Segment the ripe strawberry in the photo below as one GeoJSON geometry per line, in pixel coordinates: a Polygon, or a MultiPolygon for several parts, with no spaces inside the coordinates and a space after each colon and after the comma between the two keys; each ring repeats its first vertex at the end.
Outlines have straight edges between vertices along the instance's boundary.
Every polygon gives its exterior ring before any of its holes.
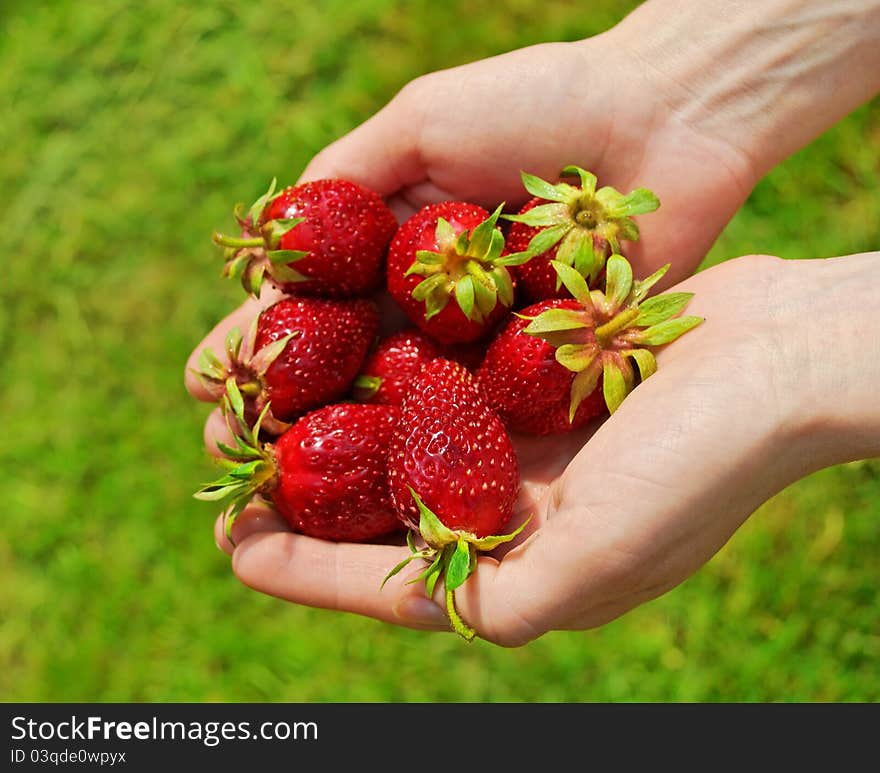
{"type": "Polygon", "coordinates": [[[438,342],[448,344],[474,341],[486,335],[507,312],[514,302],[514,286],[507,267],[528,259],[530,255],[504,255],[504,236],[496,225],[502,207],[490,214],[481,207],[463,202],[444,202],[423,207],[399,228],[390,245],[387,260],[387,283],[389,292],[413,323],[438,342]]]}
{"type": "Polygon", "coordinates": [[[400,405],[412,380],[419,372],[424,364],[440,356],[442,352],[425,334],[414,328],[409,328],[395,333],[380,341],[376,348],[369,356],[355,381],[353,394],[356,399],[366,403],[400,405]]]}
{"type": "Polygon", "coordinates": [[[327,540],[356,542],[374,539],[398,531],[401,525],[388,491],[386,450],[399,417],[399,409],[392,406],[352,404],[328,405],[306,414],[272,443],[260,443],[259,438],[261,416],[251,428],[245,418],[242,396],[231,381],[229,392],[223,401],[224,411],[234,434],[235,446],[217,444],[227,458],[221,461],[229,472],[218,480],[201,488],[195,496],[201,500],[215,501],[232,500],[226,514],[226,533],[231,538],[232,525],[244,506],[255,494],[269,500],[296,532],[327,540]]]}
{"type": "Polygon", "coordinates": [[[596,191],[596,176],[576,166],[567,166],[562,171],[563,176],[577,176],[581,179],[579,188],[565,183],[552,184],[526,173],[522,173],[523,185],[534,197],[525,204],[517,215],[503,216],[513,222],[507,237],[507,246],[511,251],[532,253],[535,257],[512,269],[523,301],[528,304],[549,298],[570,298],[550,263],[553,259],[575,268],[594,287],[609,255],[620,253],[620,240],[638,240],[640,231],[631,217],[656,210],[660,202],[653,193],[641,187],[626,195],[606,186],[596,191]]]}
{"type": "Polygon", "coordinates": [[[388,576],[395,574],[414,558],[428,559],[430,565],[423,574],[429,597],[439,576],[445,577],[447,608],[455,629],[469,640],[475,634],[455,612],[453,593],[475,569],[477,550],[489,550],[513,538],[522,527],[511,534],[498,535],[510,520],[519,490],[519,471],[515,451],[501,421],[486,403],[469,371],[459,364],[440,357],[426,364],[414,379],[401,407],[401,419],[394,433],[389,454],[388,469],[391,497],[403,522],[420,533],[427,546],[419,551],[410,539],[412,555],[395,567],[388,576]]]}
{"type": "Polygon", "coordinates": [[[221,399],[226,392],[226,382],[232,377],[245,399],[247,417],[252,421],[270,401],[273,408],[262,425],[265,430],[277,434],[285,429],[287,424],[305,412],[341,398],[348,393],[377,334],[379,320],[377,308],[372,301],[362,299],[336,300],[316,298],[285,298],[262,310],[244,340],[238,330],[232,330],[226,341],[226,362],[222,362],[211,350],[205,350],[201,357],[199,375],[215,399],[221,399]]]}
{"type": "Polygon", "coordinates": [[[544,339],[523,332],[535,317],[551,309],[564,309],[575,313],[582,308],[574,299],[552,298],[529,306],[511,317],[489,346],[483,361],[477,372],[477,378],[490,403],[512,431],[543,435],[561,433],[581,427],[606,410],[602,394],[598,388],[581,402],[574,416],[570,417],[569,407],[572,383],[577,374],[559,364],[556,359],[556,349],[544,339]]]}
{"type": "Polygon", "coordinates": [[[477,377],[487,399],[511,430],[540,434],[565,433],[607,410],[613,413],[637,382],[630,359],[635,362],[643,381],[656,371],[656,361],[650,348],[668,343],[703,321],[697,317],[675,317],[691,300],[693,293],[672,292],[644,300],[649,290],[668,271],[668,264],[643,281],[634,281],[629,263],[621,255],[613,255],[607,260],[605,292],[589,289],[583,276],[570,266],[554,261],[553,266],[573,298],[545,300],[518,313],[491,343],[477,377]]]}
{"type": "Polygon", "coordinates": [[[235,216],[243,232],[241,238],[214,234],[214,241],[226,248],[225,275],[239,278],[246,292],[257,296],[266,275],[287,294],[342,298],[367,295],[381,284],[383,263],[387,247],[397,228],[397,221],[381,197],[375,192],[353,182],[340,179],[324,179],[288,187],[275,195],[275,179],[266,194],[259,198],[246,214],[237,206],[235,216]]]}

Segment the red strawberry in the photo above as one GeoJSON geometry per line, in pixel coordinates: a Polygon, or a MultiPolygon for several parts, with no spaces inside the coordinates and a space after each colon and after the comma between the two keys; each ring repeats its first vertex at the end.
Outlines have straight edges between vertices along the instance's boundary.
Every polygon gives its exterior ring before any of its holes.
{"type": "Polygon", "coordinates": [[[305,415],[271,444],[259,442],[259,422],[251,429],[244,416],[242,400],[233,383],[223,409],[235,434],[235,447],[219,444],[226,457],[227,475],[197,491],[196,498],[212,501],[232,500],[231,508],[226,513],[226,529],[229,536],[235,519],[247,502],[256,494],[271,501],[293,530],[317,538],[336,541],[367,541],[400,530],[400,521],[389,497],[386,450],[399,417],[399,410],[392,406],[352,404],[328,405],[305,415]]]}
{"type": "Polygon", "coordinates": [[[551,309],[564,309],[577,313],[582,307],[573,299],[549,299],[528,307],[511,317],[489,346],[476,376],[490,403],[512,431],[543,435],[561,433],[580,427],[605,411],[605,403],[598,383],[594,392],[581,402],[574,416],[570,419],[570,406],[572,383],[577,374],[559,364],[556,359],[556,349],[546,340],[523,332],[534,318],[551,309]]]}
{"type": "Polygon", "coordinates": [[[387,282],[389,292],[413,323],[438,342],[445,344],[475,341],[488,333],[506,314],[514,302],[514,287],[507,267],[528,258],[528,255],[504,255],[504,236],[496,225],[501,207],[491,214],[480,207],[463,202],[446,202],[425,206],[399,228],[390,245],[387,261],[387,282]]]}
{"type": "Polygon", "coordinates": [[[448,610],[455,629],[468,639],[475,634],[455,613],[453,592],[475,570],[477,550],[490,550],[515,536],[519,531],[506,535],[499,534],[510,520],[519,490],[519,474],[516,454],[502,423],[485,401],[469,371],[455,362],[439,358],[427,363],[414,379],[401,408],[401,417],[390,447],[388,470],[391,496],[402,520],[421,535],[428,547],[418,551],[410,540],[413,555],[393,569],[389,577],[415,558],[427,559],[430,565],[424,574],[429,597],[438,578],[445,577],[448,610]]]}
{"type": "Polygon", "coordinates": [[[522,173],[523,185],[534,197],[523,206],[518,215],[503,216],[513,222],[507,237],[507,248],[514,252],[531,252],[535,257],[512,269],[525,304],[546,299],[570,297],[550,263],[553,259],[575,268],[594,287],[610,254],[620,252],[620,240],[638,240],[639,230],[632,216],[653,211],[660,206],[655,194],[641,187],[624,196],[612,187],[596,188],[596,176],[576,166],[567,166],[562,171],[563,176],[577,176],[581,179],[579,188],[565,183],[552,184],[526,173],[522,173]]]}
{"type": "Polygon", "coordinates": [[[381,284],[383,263],[387,247],[397,228],[397,221],[381,197],[375,192],[353,182],[340,179],[324,179],[288,187],[275,195],[275,179],[269,190],[246,213],[236,207],[236,218],[243,231],[241,238],[214,234],[214,241],[226,248],[226,275],[239,278],[246,291],[256,296],[266,275],[286,293],[341,298],[367,295],[381,284]]]}
{"type": "Polygon", "coordinates": [[[643,300],[652,286],[664,275],[669,265],[642,281],[633,281],[631,266],[622,256],[613,255],[607,260],[605,292],[589,289],[582,275],[573,268],[554,260],[553,266],[573,298],[545,300],[518,313],[490,344],[477,377],[489,403],[512,430],[540,434],[564,432],[582,425],[606,409],[613,413],[636,384],[633,360],[644,380],[657,369],[651,348],[668,343],[703,321],[699,317],[675,317],[691,299],[692,293],[674,292],[643,300]]]}
{"type": "Polygon", "coordinates": [[[382,340],[368,358],[355,382],[354,397],[365,403],[400,405],[412,380],[419,372],[424,364],[440,356],[441,351],[425,334],[414,328],[399,331],[382,340]]]}
{"type": "Polygon", "coordinates": [[[264,429],[276,434],[286,428],[285,424],[305,412],[341,398],[348,393],[377,334],[379,320],[376,306],[372,301],[359,299],[337,300],[314,298],[284,298],[260,312],[245,341],[237,330],[232,331],[226,342],[226,362],[222,362],[209,349],[202,353],[199,375],[217,400],[225,395],[227,379],[233,377],[245,398],[247,416],[251,420],[271,401],[272,409],[263,425],[264,429]]]}

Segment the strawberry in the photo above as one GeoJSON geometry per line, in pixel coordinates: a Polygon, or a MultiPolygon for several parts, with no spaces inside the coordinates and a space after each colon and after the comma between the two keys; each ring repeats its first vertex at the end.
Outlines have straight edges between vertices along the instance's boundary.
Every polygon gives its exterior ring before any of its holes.
{"type": "Polygon", "coordinates": [[[492,341],[476,377],[489,402],[511,430],[546,435],[571,430],[607,410],[613,413],[636,384],[634,362],[643,381],[656,371],[656,361],[651,347],[667,344],[703,321],[697,317],[675,317],[691,299],[693,293],[671,292],[644,300],[649,290],[668,271],[668,264],[643,281],[634,281],[629,263],[621,255],[611,255],[606,264],[606,291],[590,290],[583,276],[575,268],[554,260],[552,264],[573,299],[549,299],[520,311],[492,341]]]}
{"type": "Polygon", "coordinates": [[[366,403],[401,405],[412,378],[416,376],[424,364],[441,355],[440,349],[424,334],[414,327],[396,332],[381,341],[367,359],[360,373],[356,379],[353,394],[356,399],[366,403]]]}
{"type": "Polygon", "coordinates": [[[213,396],[219,400],[225,395],[227,380],[233,378],[244,396],[247,416],[251,421],[270,401],[273,407],[263,423],[264,430],[277,434],[286,429],[286,425],[305,412],[341,398],[348,393],[377,334],[379,317],[375,303],[364,299],[337,300],[317,298],[285,298],[262,310],[245,339],[237,329],[231,332],[226,341],[226,363],[209,350],[202,352],[198,374],[213,396]]]}
{"type": "Polygon", "coordinates": [[[490,344],[477,374],[477,378],[489,401],[511,430],[542,435],[562,433],[582,426],[606,410],[601,390],[597,389],[580,403],[574,416],[570,416],[569,405],[572,383],[576,374],[559,364],[555,357],[556,349],[544,339],[523,333],[532,319],[549,310],[562,309],[576,313],[582,308],[576,300],[552,298],[529,306],[512,316],[490,344]]]}
{"type": "Polygon", "coordinates": [[[400,530],[401,525],[388,491],[386,448],[399,418],[399,408],[384,405],[338,404],[328,405],[306,414],[272,443],[259,442],[260,422],[268,410],[268,404],[252,428],[245,419],[243,397],[232,380],[222,405],[234,438],[234,446],[219,443],[227,473],[219,479],[202,487],[194,496],[207,501],[232,501],[225,514],[226,533],[231,538],[232,525],[244,506],[256,494],[270,501],[295,532],[326,540],[357,542],[375,539],[400,530]]]}
{"type": "Polygon", "coordinates": [[[531,256],[504,254],[504,238],[497,224],[502,207],[491,214],[482,208],[465,202],[449,201],[424,207],[400,226],[390,245],[387,260],[387,282],[389,293],[413,323],[439,343],[446,344],[474,341],[483,337],[502,319],[514,302],[514,286],[507,268],[531,256]]]}
{"type": "Polygon", "coordinates": [[[275,179],[267,192],[255,202],[246,214],[241,207],[236,207],[235,216],[242,229],[241,238],[215,233],[214,242],[226,248],[225,276],[239,278],[246,292],[257,297],[266,275],[287,294],[319,296],[339,298],[361,296],[371,293],[381,284],[384,255],[397,227],[396,218],[379,195],[366,187],[344,179],[323,179],[288,187],[275,195],[275,179]]]}
{"type": "Polygon", "coordinates": [[[498,534],[510,521],[519,490],[519,473],[516,453],[501,421],[484,400],[471,373],[459,364],[441,357],[425,364],[410,386],[401,409],[401,418],[393,435],[389,453],[388,470],[391,498],[403,522],[418,532],[425,543],[424,549],[417,549],[410,534],[411,555],[391,570],[389,578],[416,557],[430,563],[423,575],[429,597],[438,578],[445,577],[447,608],[454,628],[468,640],[475,634],[455,611],[453,593],[475,569],[477,550],[489,550],[513,538],[523,527],[507,535],[498,534]]]}
{"type": "Polygon", "coordinates": [[[504,215],[505,219],[513,221],[507,237],[507,246],[510,251],[531,253],[535,257],[512,269],[524,303],[529,304],[545,299],[570,297],[553,268],[550,261],[556,260],[574,268],[595,287],[609,254],[620,253],[620,240],[638,240],[639,228],[631,217],[656,210],[660,206],[657,197],[647,189],[639,188],[626,195],[608,186],[596,190],[596,176],[576,166],[567,166],[562,171],[562,176],[577,176],[581,179],[579,188],[565,183],[552,184],[525,172],[521,175],[524,187],[534,197],[524,205],[517,215],[504,215]]]}

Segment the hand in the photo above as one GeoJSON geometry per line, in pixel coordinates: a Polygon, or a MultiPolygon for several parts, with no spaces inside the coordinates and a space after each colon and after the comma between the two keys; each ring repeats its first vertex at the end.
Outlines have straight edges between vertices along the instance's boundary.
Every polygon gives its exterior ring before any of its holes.
{"type": "MultiPolygon", "coordinates": [[[[707,321],[658,354],[659,371],[638,387],[586,443],[586,435],[517,439],[524,481],[517,518],[533,515],[527,531],[506,550],[481,557],[478,570],[456,594],[458,610],[483,638],[508,646],[520,645],[553,629],[581,629],[597,626],[674,587],[705,563],[763,501],[807,473],[837,462],[880,454],[880,412],[871,387],[880,374],[880,337],[870,311],[876,303],[870,281],[880,253],[822,261],[783,261],[765,256],[741,258],[700,273],[677,288],[696,293],[686,313],[704,316],[707,321]]],[[[232,554],[235,574],[250,587],[297,603],[349,611],[412,627],[448,630],[441,587],[435,589],[435,602],[424,598],[422,585],[406,583],[421,570],[413,566],[378,589],[387,571],[409,552],[403,546],[336,544],[290,533],[281,519],[265,506],[253,506],[236,522],[234,552],[217,523],[217,543],[232,554]]]]}
{"type": "MultiPolygon", "coordinates": [[[[809,1],[797,7],[772,0],[757,19],[749,8],[711,2],[683,8],[670,0],[651,0],[610,32],[579,43],[541,45],[417,79],[372,119],[316,156],[301,180],[344,175],[387,195],[400,219],[429,201],[457,198],[516,207],[525,197],[517,178],[520,168],[550,178],[565,164],[577,163],[619,189],[648,186],[661,198],[661,210],[640,220],[642,240],[627,250],[639,277],[670,261],[669,283],[690,274],[761,174],[875,92],[877,84],[875,29],[880,15],[869,8],[861,19],[812,13],[809,1]],[[803,49],[824,52],[820,57],[799,56],[803,49]]],[[[601,623],[674,585],[706,560],[763,499],[808,470],[875,446],[878,431],[864,436],[863,422],[803,410],[827,406],[827,394],[812,388],[819,382],[840,389],[838,374],[817,351],[839,355],[853,340],[842,327],[840,301],[825,311],[842,339],[829,348],[827,330],[816,341],[796,330],[800,348],[781,338],[784,312],[797,307],[786,299],[778,309],[767,294],[787,270],[763,259],[747,259],[703,273],[685,283],[699,293],[688,313],[704,313],[710,320],[661,355],[661,371],[640,387],[584,447],[586,435],[518,442],[524,476],[520,515],[534,511],[530,532],[507,553],[481,559],[482,568],[459,593],[461,611],[484,637],[503,644],[519,644],[553,628],[580,628],[601,623]],[[824,442],[814,449],[803,439],[803,417],[812,417],[824,442]],[[614,495],[614,480],[624,483],[625,494],[614,495]]],[[[244,583],[299,603],[348,610],[415,627],[447,628],[443,611],[398,576],[379,593],[374,590],[402,554],[398,545],[339,545],[290,534],[273,511],[255,505],[237,522],[233,567],[244,583]]],[[[269,291],[223,320],[195,351],[189,365],[205,345],[220,350],[224,333],[235,324],[244,330],[258,310],[276,297],[269,291]]],[[[215,413],[205,427],[209,449],[224,430],[215,413]]],[[[829,297],[821,284],[802,292],[827,307],[829,297]]],[[[815,309],[802,304],[798,323],[815,319],[815,309]]],[[[186,383],[195,397],[207,397],[189,374],[186,383]]],[[[845,366],[865,357],[855,350],[845,366]]]]}
{"type": "Polygon", "coordinates": [[[670,105],[675,98],[669,82],[628,52],[621,35],[615,31],[580,42],[543,44],[421,77],[407,85],[382,111],[317,155],[303,173],[301,180],[343,176],[366,185],[386,196],[401,221],[426,204],[449,199],[468,200],[493,209],[503,200],[512,211],[529,198],[520,181],[521,169],[552,181],[567,164],[576,164],[597,174],[599,185],[611,185],[625,192],[644,186],[655,192],[662,202],[659,211],[639,219],[643,238],[626,249],[637,275],[647,275],[666,262],[673,263],[667,284],[691,274],[756,181],[749,156],[731,143],[680,120],[670,105]]]}

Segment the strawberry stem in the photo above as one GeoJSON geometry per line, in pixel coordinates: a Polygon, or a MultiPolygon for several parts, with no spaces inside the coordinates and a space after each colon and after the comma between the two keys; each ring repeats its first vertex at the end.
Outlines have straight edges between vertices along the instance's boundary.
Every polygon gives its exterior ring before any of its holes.
{"type": "Polygon", "coordinates": [[[254,237],[244,238],[234,237],[215,232],[212,238],[215,243],[222,246],[236,248],[259,247],[265,246],[265,240],[261,237],[254,237]]]}
{"type": "Polygon", "coordinates": [[[619,332],[627,327],[638,317],[640,313],[638,309],[627,309],[616,316],[606,323],[596,328],[595,333],[596,338],[600,341],[605,342],[619,332]]]}
{"type": "Polygon", "coordinates": [[[446,602],[447,612],[453,627],[456,632],[468,641],[472,641],[476,634],[476,632],[473,628],[466,624],[457,611],[454,600],[454,590],[446,589],[446,602]]]}
{"type": "Polygon", "coordinates": [[[262,388],[258,381],[250,381],[237,384],[243,396],[255,398],[261,394],[262,388]]]}

